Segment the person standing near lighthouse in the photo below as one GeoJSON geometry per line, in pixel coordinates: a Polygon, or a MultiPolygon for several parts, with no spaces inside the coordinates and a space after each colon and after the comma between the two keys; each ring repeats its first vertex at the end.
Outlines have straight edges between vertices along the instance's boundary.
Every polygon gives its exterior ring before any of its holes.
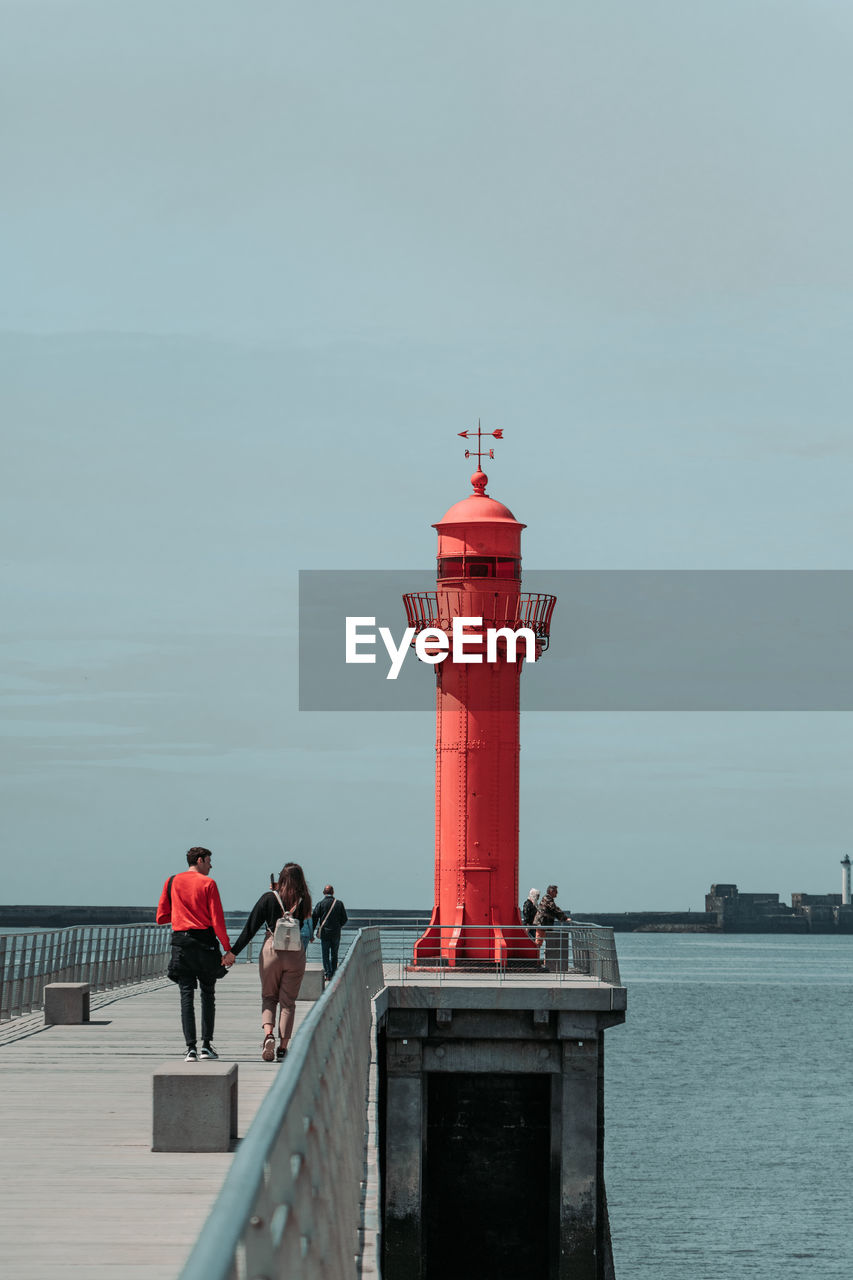
{"type": "Polygon", "coordinates": [[[534,923],[540,897],[540,891],[535,888],[531,888],[522,906],[521,910],[522,920],[532,940],[535,936],[534,923]]]}
{"type": "Polygon", "coordinates": [[[570,923],[570,916],[557,906],[556,899],[559,890],[557,885],[549,885],[545,893],[540,899],[534,918],[536,929],[535,941],[537,947],[541,947],[547,936],[547,931],[554,926],[557,921],[570,923]]]}

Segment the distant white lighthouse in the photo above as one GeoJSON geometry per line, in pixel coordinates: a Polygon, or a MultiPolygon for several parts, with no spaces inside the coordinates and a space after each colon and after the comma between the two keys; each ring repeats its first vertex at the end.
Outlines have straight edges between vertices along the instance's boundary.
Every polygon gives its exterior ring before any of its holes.
{"type": "Polygon", "coordinates": [[[851,860],[848,854],[841,860],[842,872],[842,905],[851,905],[851,860]]]}

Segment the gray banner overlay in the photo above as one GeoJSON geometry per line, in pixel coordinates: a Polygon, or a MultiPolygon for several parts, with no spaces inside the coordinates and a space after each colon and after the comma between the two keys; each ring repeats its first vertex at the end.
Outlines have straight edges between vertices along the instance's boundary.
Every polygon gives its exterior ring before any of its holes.
{"type": "MultiPolygon", "coordinates": [[[[536,664],[523,664],[521,681],[522,710],[853,711],[853,571],[525,571],[521,592],[547,592],[557,595],[549,649],[536,664]]],[[[396,680],[385,679],[391,662],[381,638],[358,652],[376,654],[376,664],[346,664],[346,616],[376,618],[374,631],[386,626],[399,646],[407,624],[402,595],[406,592],[435,590],[435,577],[427,571],[300,571],[299,700],[300,710],[433,710],[436,679],[432,668],[408,651],[396,680]]]]}

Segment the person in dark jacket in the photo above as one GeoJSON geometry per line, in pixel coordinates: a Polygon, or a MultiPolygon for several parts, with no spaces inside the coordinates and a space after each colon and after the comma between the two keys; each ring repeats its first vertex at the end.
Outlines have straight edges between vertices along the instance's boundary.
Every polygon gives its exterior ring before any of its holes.
{"type": "Polygon", "coordinates": [[[305,949],[299,940],[294,950],[276,951],[273,945],[276,924],[287,911],[300,925],[311,916],[311,897],[302,869],[297,863],[289,863],[282,869],[276,885],[271,875],[271,889],[260,897],[253,908],[243,930],[231,949],[236,956],[245,948],[262,926],[266,932],[259,959],[262,1001],[262,1059],[267,1062],[283,1060],[286,1055],[293,1028],[296,1001],[306,966],[305,949]],[[277,1008],[280,1008],[279,1023],[279,1042],[277,1048],[273,1032],[277,1008]]]}
{"type": "Polygon", "coordinates": [[[329,982],[337,969],[339,947],[342,927],[347,923],[348,918],[344,903],[335,897],[333,885],[329,884],[324,887],[324,897],[315,906],[312,917],[315,937],[319,938],[321,943],[322,959],[325,981],[329,982]]]}
{"type": "Polygon", "coordinates": [[[521,910],[522,920],[532,941],[535,936],[534,921],[536,912],[540,897],[540,892],[536,888],[531,888],[527,897],[522,905],[521,910]]]}
{"type": "Polygon", "coordinates": [[[547,930],[553,926],[557,920],[569,923],[570,917],[556,905],[556,898],[559,891],[557,885],[549,885],[545,894],[541,897],[535,914],[534,923],[536,927],[535,943],[540,947],[545,940],[547,930]]]}

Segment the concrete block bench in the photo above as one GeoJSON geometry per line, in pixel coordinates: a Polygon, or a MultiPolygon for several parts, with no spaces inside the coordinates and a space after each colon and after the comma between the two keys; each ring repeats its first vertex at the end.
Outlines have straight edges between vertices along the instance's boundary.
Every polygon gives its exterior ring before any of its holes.
{"type": "Polygon", "coordinates": [[[153,1075],[153,1151],[209,1152],[229,1150],[232,1140],[237,1137],[238,1111],[238,1067],[236,1063],[211,1062],[202,1060],[198,1062],[166,1063],[156,1069],[153,1075]]]}
{"type": "Polygon", "coordinates": [[[315,1001],[323,995],[323,973],[322,962],[308,962],[305,971],[297,998],[301,1001],[315,1001]]]}
{"type": "Polygon", "coordinates": [[[46,1025],[87,1023],[90,1019],[90,984],[82,983],[53,983],[45,985],[43,993],[44,1007],[44,1020],[46,1025]]]}

